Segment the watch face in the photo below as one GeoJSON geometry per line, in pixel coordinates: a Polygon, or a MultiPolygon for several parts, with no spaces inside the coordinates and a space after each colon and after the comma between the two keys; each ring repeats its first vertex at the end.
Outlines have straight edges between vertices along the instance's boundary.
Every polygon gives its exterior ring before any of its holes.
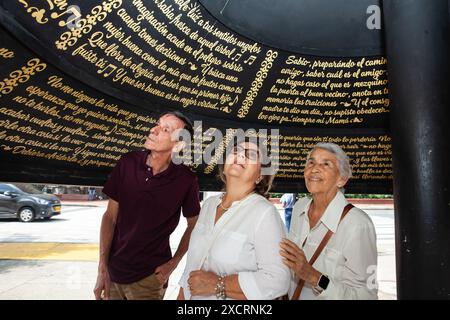
{"type": "Polygon", "coordinates": [[[318,286],[324,290],[326,290],[330,281],[328,277],[324,275],[323,274],[320,278],[318,285],[318,286]]]}

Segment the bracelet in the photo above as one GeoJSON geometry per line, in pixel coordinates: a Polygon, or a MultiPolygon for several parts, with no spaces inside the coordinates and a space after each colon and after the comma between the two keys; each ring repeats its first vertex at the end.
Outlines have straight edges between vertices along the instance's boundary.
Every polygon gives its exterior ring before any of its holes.
{"type": "Polygon", "coordinates": [[[218,281],[215,287],[215,291],[217,299],[221,299],[225,300],[226,298],[225,285],[224,278],[220,276],[218,277],[218,281]]]}

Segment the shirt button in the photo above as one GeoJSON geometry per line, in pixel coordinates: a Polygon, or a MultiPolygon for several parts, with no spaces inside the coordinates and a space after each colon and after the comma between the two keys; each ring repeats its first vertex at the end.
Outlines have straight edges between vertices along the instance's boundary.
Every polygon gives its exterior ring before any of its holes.
{"type": "Polygon", "coordinates": [[[148,181],[149,179],[150,178],[146,178],[145,181],[148,181]]]}

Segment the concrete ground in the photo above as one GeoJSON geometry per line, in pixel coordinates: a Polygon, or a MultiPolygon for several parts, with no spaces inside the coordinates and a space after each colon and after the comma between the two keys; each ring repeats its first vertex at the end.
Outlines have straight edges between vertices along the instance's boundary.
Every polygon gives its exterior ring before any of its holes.
{"type": "MultiPolygon", "coordinates": [[[[7,300],[37,299],[88,300],[94,298],[92,291],[95,283],[98,259],[98,242],[101,217],[106,207],[106,201],[96,201],[94,202],[63,202],[62,214],[47,221],[38,221],[31,223],[21,223],[11,219],[0,219],[0,299],[7,300]]],[[[379,258],[378,265],[379,299],[396,299],[395,267],[394,226],[394,213],[392,207],[387,205],[377,206],[358,205],[370,215],[376,227],[379,258]]],[[[184,265],[184,259],[173,273],[164,299],[176,299],[178,288],[177,283],[183,271],[184,265]]],[[[171,237],[171,248],[175,251],[186,225],[182,218],[180,224],[171,237]]],[[[283,210],[279,209],[280,214],[283,219],[283,210]]]]}

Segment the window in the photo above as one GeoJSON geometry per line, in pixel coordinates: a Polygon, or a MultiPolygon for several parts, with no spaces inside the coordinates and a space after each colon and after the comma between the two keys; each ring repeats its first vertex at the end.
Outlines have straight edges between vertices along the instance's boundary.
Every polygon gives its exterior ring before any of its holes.
{"type": "Polygon", "coordinates": [[[23,194],[23,191],[15,186],[10,184],[0,184],[0,194],[3,194],[7,191],[16,193],[23,194]]]}
{"type": "Polygon", "coordinates": [[[15,190],[8,185],[6,184],[0,184],[0,194],[4,194],[7,191],[13,191],[15,190]]]}

